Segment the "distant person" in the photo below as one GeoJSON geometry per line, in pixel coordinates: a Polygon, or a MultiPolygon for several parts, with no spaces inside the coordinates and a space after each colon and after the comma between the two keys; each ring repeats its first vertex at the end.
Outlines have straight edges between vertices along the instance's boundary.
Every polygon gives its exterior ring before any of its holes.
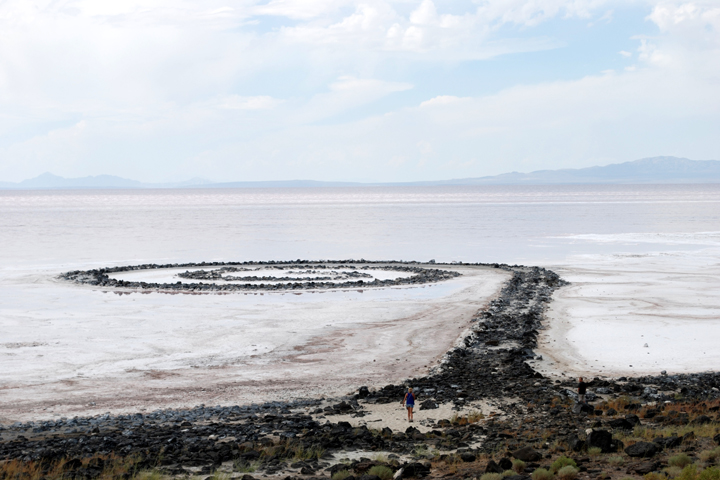
{"type": "Polygon", "coordinates": [[[578,402],[581,403],[585,404],[586,402],[587,383],[584,382],[583,377],[579,377],[578,390],[578,402]]]}
{"type": "Polygon", "coordinates": [[[408,416],[408,421],[413,423],[413,410],[415,402],[415,396],[413,392],[413,388],[410,387],[405,395],[403,401],[402,399],[401,405],[403,405],[407,408],[408,416]]]}

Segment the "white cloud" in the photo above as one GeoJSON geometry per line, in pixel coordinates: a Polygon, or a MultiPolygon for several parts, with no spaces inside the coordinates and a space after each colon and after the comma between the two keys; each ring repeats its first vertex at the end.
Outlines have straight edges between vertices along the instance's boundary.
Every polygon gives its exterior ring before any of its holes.
{"type": "Polygon", "coordinates": [[[443,106],[447,105],[454,104],[461,101],[462,99],[458,97],[449,95],[441,95],[426,101],[423,101],[420,105],[421,108],[426,107],[439,106],[443,106]]]}
{"type": "MultiPolygon", "coordinates": [[[[559,41],[539,34],[535,26],[552,19],[613,22],[624,15],[624,3],[617,0],[487,0],[449,4],[427,0],[210,0],[200,3],[183,0],[142,0],[97,2],[88,0],[9,0],[0,4],[0,180],[18,180],[49,170],[59,174],[115,173],[146,180],[163,180],[162,172],[174,169],[173,176],[213,176],[204,169],[214,168],[225,178],[356,178],[385,175],[385,179],[458,177],[605,159],[629,159],[659,152],[712,159],[717,143],[708,139],[720,111],[717,82],[720,77],[720,10],[716,1],[634,1],[646,9],[648,24],[657,26],[657,33],[639,38],[618,53],[633,63],[619,73],[598,73],[618,65],[603,65],[584,78],[534,84],[531,76],[522,86],[509,83],[495,93],[466,93],[462,81],[443,82],[441,73],[429,80],[422,75],[459,64],[511,53],[557,48],[559,41]]],[[[525,67],[519,57],[507,57],[520,69],[525,67]]]]}
{"type": "Polygon", "coordinates": [[[284,101],[268,96],[257,96],[245,97],[237,95],[229,95],[219,100],[217,104],[219,108],[234,110],[262,110],[271,109],[281,104],[284,101]]]}

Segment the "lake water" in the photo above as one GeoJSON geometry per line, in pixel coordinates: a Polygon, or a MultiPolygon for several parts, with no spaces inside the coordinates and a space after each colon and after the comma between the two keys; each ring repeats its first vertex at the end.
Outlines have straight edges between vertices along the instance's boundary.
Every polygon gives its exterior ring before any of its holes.
{"type": "Polygon", "coordinates": [[[313,259],[348,259],[489,262],[548,266],[573,282],[549,313],[551,323],[543,349],[552,354],[559,344],[564,355],[549,356],[540,369],[591,373],[654,372],[668,362],[675,371],[713,369],[720,361],[714,345],[720,333],[720,185],[627,186],[518,186],[309,189],[102,191],[0,191],[0,421],[83,412],[130,411],[135,408],[237,402],[318,393],[336,394],[353,385],[395,381],[418,372],[436,360],[462,330],[464,323],[505,280],[493,273],[465,270],[463,276],[434,286],[314,294],[216,295],[115,294],[55,281],[57,274],[70,270],[145,263],[313,259]],[[632,336],[613,333],[634,324],[632,336]]]}
{"type": "Polygon", "coordinates": [[[285,259],[345,259],[350,258],[523,263],[554,263],[574,254],[688,248],[717,245],[720,228],[720,185],[618,186],[518,186],[309,189],[104,191],[50,191],[0,192],[0,257],[3,268],[44,265],[60,268],[131,263],[285,259]]]}

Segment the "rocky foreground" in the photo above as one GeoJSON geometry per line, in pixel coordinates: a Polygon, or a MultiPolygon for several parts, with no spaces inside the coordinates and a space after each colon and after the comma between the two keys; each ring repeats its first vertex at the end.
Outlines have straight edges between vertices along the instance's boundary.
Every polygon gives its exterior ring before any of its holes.
{"type": "Polygon", "coordinates": [[[543,312],[554,290],[565,284],[556,274],[546,269],[498,265],[514,274],[497,298],[475,316],[472,331],[460,347],[452,349],[428,377],[409,379],[406,384],[418,389],[421,412],[449,404],[466,414],[425,421],[422,430],[411,423],[402,431],[364,426],[354,427],[336,416],[362,417],[378,405],[400,401],[407,385],[388,385],[381,388],[360,387],[353,395],[336,399],[308,399],[263,405],[200,407],[186,410],[166,410],[145,414],[64,419],[0,426],[0,478],[118,478],[202,475],[229,478],[323,478],[337,480],[388,480],[392,478],[470,478],[523,480],[532,476],[533,480],[642,477],[654,480],[677,477],[681,480],[720,480],[720,471],[711,466],[720,459],[720,417],[720,375],[714,373],[592,380],[589,406],[575,403],[574,379],[548,379],[532,369],[526,361],[536,357],[538,329],[542,328],[543,312]],[[494,401],[500,411],[488,417],[471,409],[476,401],[494,401]]]}

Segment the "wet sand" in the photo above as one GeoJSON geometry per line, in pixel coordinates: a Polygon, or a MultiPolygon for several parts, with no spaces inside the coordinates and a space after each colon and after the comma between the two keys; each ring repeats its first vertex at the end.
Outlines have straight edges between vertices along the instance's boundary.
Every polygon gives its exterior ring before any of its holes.
{"type": "Polygon", "coordinates": [[[533,363],[543,373],[558,375],[589,376],[657,375],[663,370],[669,373],[686,373],[716,370],[720,364],[720,351],[717,347],[720,334],[720,254],[715,248],[698,252],[672,252],[623,255],[584,256],[571,259],[572,263],[549,267],[573,285],[557,290],[547,313],[547,329],[541,334],[539,352],[545,360],[533,363]]]}

